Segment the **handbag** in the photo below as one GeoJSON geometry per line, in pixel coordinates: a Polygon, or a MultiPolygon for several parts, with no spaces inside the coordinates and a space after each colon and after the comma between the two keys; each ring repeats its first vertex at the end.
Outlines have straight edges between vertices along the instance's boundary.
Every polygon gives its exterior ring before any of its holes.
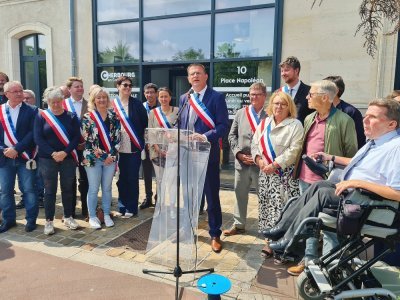
{"type": "Polygon", "coordinates": [[[340,235],[351,235],[360,232],[361,228],[363,224],[362,219],[363,211],[364,213],[364,208],[359,204],[353,204],[350,200],[346,200],[341,206],[338,211],[337,226],[337,233],[340,235]]]}

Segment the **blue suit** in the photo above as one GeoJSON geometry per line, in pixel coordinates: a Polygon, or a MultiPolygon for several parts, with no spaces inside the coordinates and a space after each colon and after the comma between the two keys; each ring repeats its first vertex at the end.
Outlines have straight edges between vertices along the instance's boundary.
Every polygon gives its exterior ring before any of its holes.
{"type": "MultiPolygon", "coordinates": [[[[219,167],[220,158],[219,139],[225,136],[228,132],[229,128],[228,111],[224,95],[215,91],[211,88],[207,87],[202,101],[210,113],[215,125],[215,129],[211,129],[198,117],[194,125],[194,131],[200,134],[204,134],[207,138],[211,145],[210,153],[205,181],[204,192],[206,197],[209,227],[209,233],[211,237],[219,237],[221,234],[222,217],[219,193],[220,184],[219,167]]],[[[189,118],[190,105],[187,105],[181,115],[181,128],[187,130],[189,118]]],[[[182,106],[187,100],[188,95],[185,94],[180,97],[179,105],[182,106]]]]}
{"type": "Polygon", "coordinates": [[[22,158],[22,152],[26,151],[31,156],[35,146],[33,138],[33,131],[34,119],[37,113],[37,109],[22,102],[15,127],[18,142],[14,147],[18,154],[17,159],[11,159],[4,156],[3,152],[5,148],[9,148],[4,143],[4,131],[3,126],[0,126],[0,184],[1,188],[0,207],[3,211],[3,220],[7,223],[15,223],[16,219],[14,189],[16,174],[18,174],[24,193],[24,197],[26,212],[26,219],[28,223],[35,224],[38,213],[37,195],[34,190],[34,182],[36,174],[36,170],[30,170],[26,169],[26,160],[22,158]]]}

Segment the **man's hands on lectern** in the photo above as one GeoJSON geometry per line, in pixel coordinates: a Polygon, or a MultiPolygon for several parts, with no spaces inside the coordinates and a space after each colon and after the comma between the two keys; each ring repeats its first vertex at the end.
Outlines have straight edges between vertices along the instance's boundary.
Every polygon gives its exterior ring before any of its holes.
{"type": "Polygon", "coordinates": [[[208,140],[207,139],[203,134],[196,133],[194,133],[188,137],[192,140],[204,142],[208,140]]]}

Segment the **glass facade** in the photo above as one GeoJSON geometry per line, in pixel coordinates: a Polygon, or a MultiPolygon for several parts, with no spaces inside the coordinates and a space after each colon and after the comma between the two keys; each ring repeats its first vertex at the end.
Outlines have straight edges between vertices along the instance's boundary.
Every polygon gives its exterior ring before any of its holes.
{"type": "MultiPolygon", "coordinates": [[[[173,91],[173,104],[177,105],[177,99],[190,88],[187,78],[186,68],[192,61],[204,64],[209,75],[209,85],[225,94],[231,121],[238,109],[249,103],[248,88],[253,82],[264,81],[269,91],[276,88],[275,83],[280,76],[275,67],[280,58],[280,35],[279,20],[282,10],[280,2],[271,0],[133,0],[118,1],[92,0],[93,6],[95,45],[95,82],[108,88],[112,93],[116,92],[115,81],[118,76],[123,74],[133,78],[133,94],[143,101],[142,87],[150,81],[160,86],[168,86],[173,91]]],[[[221,181],[233,184],[233,159],[225,139],[221,181]],[[225,177],[224,170],[228,170],[225,177]]]]}

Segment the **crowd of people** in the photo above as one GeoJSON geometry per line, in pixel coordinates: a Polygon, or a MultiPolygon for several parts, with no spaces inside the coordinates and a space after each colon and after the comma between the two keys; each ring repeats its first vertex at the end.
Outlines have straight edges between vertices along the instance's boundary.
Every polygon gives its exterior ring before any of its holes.
{"type": "MultiPolygon", "coordinates": [[[[76,221],[77,189],[80,193],[82,217],[87,219],[91,228],[100,229],[103,221],[106,227],[114,226],[110,210],[112,197],[112,181],[117,168],[120,172],[117,183],[119,218],[131,218],[137,216],[139,210],[153,206],[152,178],[153,168],[157,175],[162,167],[159,154],[162,150],[156,145],[145,145],[144,134],[146,128],[174,128],[178,110],[182,108],[179,126],[183,129],[192,131],[192,139],[207,142],[211,144],[202,199],[206,200],[211,250],[218,253],[223,249],[221,234],[227,237],[244,233],[246,229],[247,209],[251,185],[255,186],[259,203],[259,231],[265,236],[265,246],[261,253],[268,259],[275,251],[284,249],[298,224],[305,216],[313,216],[328,203],[336,202],[344,189],[364,186],[389,199],[400,201],[400,176],[395,172],[399,167],[394,156],[400,149],[398,135],[400,120],[399,92],[395,91],[386,98],[371,102],[364,118],[358,109],[341,99],[346,87],[341,76],[330,76],[307,85],[300,80],[300,61],[291,55],[280,64],[281,75],[285,85],[268,96],[265,84],[258,81],[249,87],[249,104],[237,111],[230,127],[227,105],[224,96],[207,85],[208,75],[203,64],[190,64],[186,70],[191,89],[179,98],[179,107],[171,107],[172,91],[168,88],[149,83],[144,86],[145,103],[131,96],[133,80],[123,75],[116,80],[118,96],[111,100],[106,89],[96,85],[91,86],[88,101],[83,98],[84,91],[82,78],[70,77],[64,86],[46,88],[43,97],[48,109],[37,108],[33,91],[25,90],[18,81],[10,81],[6,74],[0,72],[0,148],[0,207],[2,214],[1,233],[16,225],[16,208],[26,208],[26,232],[35,230],[39,206],[44,206],[46,222],[43,232],[48,235],[55,232],[53,223],[59,173],[64,225],[73,230],[80,226],[76,221]],[[220,183],[220,140],[227,137],[235,160],[234,187],[235,195],[234,222],[231,227],[222,231],[222,215],[219,195],[220,183]],[[349,166],[340,183],[336,185],[324,181],[320,174],[315,174],[302,159],[303,155],[349,166]],[[139,205],[139,167],[143,166],[146,196],[139,205]],[[20,203],[15,204],[14,189],[17,175],[22,196],[20,203]],[[101,205],[105,220],[98,218],[98,192],[101,184],[102,194],[101,205]],[[287,211],[281,212],[290,197],[299,196],[299,200],[287,211]],[[379,161],[377,153],[383,155],[388,162],[379,161]],[[374,167],[374,174],[367,170],[370,166],[374,167]],[[369,151],[372,141],[376,150],[369,151]],[[372,157],[366,159],[365,151],[372,157]],[[76,179],[76,167],[80,175],[76,179]]],[[[303,263],[290,274],[297,274],[305,268],[303,263]]],[[[335,244],[334,237],[327,236],[329,246],[335,244]]],[[[154,194],[155,202],[160,195],[154,194]]]]}

